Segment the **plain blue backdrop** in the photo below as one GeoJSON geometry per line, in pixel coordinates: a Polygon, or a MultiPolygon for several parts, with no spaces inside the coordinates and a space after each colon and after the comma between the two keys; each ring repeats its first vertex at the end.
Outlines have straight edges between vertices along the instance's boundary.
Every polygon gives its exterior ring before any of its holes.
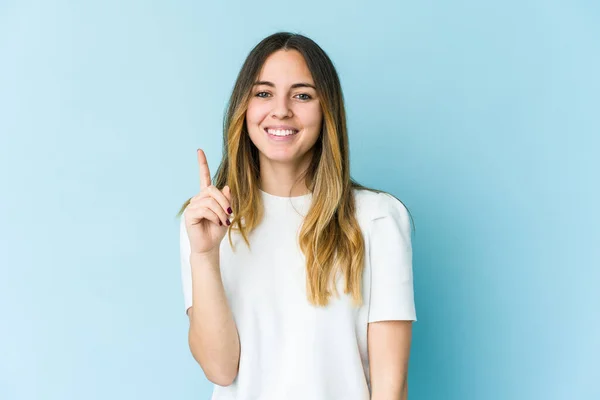
{"type": "Polygon", "coordinates": [[[0,399],[209,399],[212,387],[189,352],[180,277],[178,221],[174,216],[183,202],[199,190],[195,149],[204,148],[213,174],[220,160],[223,111],[241,64],[252,47],[264,37],[281,29],[302,33],[316,40],[332,58],[340,74],[348,111],[352,174],[360,183],[392,192],[408,206],[416,223],[413,241],[417,312],[409,374],[410,400],[600,400],[599,246],[600,96],[600,5],[591,1],[402,1],[204,2],[182,1],[22,1],[0,1],[0,399]]]}

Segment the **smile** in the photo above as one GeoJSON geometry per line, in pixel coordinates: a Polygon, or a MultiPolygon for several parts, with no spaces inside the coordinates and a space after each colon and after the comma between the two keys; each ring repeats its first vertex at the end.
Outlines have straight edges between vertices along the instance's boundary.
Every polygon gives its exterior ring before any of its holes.
{"type": "Polygon", "coordinates": [[[295,129],[277,129],[265,128],[264,130],[268,138],[272,141],[281,143],[282,142],[289,142],[294,141],[299,131],[295,129]]]}
{"type": "Polygon", "coordinates": [[[265,128],[265,132],[272,136],[282,137],[291,136],[299,132],[297,131],[299,130],[291,129],[273,129],[265,128]]]}

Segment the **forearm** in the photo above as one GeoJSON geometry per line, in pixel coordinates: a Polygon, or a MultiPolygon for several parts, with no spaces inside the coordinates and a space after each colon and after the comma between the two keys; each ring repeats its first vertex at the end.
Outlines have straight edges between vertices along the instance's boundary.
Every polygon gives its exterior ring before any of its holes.
{"type": "Polygon", "coordinates": [[[371,394],[370,400],[408,400],[408,386],[406,380],[403,380],[402,382],[395,385],[391,385],[387,387],[383,387],[379,389],[375,388],[374,389],[371,394]]]}
{"type": "Polygon", "coordinates": [[[190,313],[189,344],[192,354],[201,367],[209,380],[222,386],[227,386],[234,380],[238,369],[240,350],[238,331],[230,308],[228,304],[221,278],[218,255],[206,256],[191,253],[190,258],[192,277],[193,305],[190,313]]]}

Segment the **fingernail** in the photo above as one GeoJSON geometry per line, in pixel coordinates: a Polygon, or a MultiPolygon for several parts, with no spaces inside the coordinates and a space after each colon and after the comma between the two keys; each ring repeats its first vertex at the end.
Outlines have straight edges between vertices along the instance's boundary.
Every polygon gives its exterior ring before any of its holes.
{"type": "Polygon", "coordinates": [[[231,207],[228,207],[227,212],[230,214],[232,214],[232,211],[231,207]]]}
{"type": "Polygon", "coordinates": [[[222,223],[219,219],[219,225],[222,226],[222,223]]]}
{"type": "Polygon", "coordinates": [[[229,219],[228,218],[226,221],[226,223],[229,227],[230,223],[229,219]]]}

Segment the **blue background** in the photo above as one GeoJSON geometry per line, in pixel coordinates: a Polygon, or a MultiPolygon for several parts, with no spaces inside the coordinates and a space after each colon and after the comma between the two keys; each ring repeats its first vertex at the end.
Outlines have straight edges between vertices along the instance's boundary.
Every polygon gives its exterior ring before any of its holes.
{"type": "Polygon", "coordinates": [[[599,399],[600,320],[599,150],[600,146],[600,5],[592,1],[481,1],[279,2],[105,1],[101,2],[0,1],[0,399],[209,399],[212,387],[189,352],[180,277],[177,210],[199,187],[195,149],[204,148],[213,174],[219,162],[223,110],[244,57],[260,39],[280,29],[302,33],[316,40],[333,59],[341,78],[348,110],[353,176],[363,184],[390,191],[404,201],[415,219],[414,264],[417,311],[409,376],[410,400],[599,399]]]}

